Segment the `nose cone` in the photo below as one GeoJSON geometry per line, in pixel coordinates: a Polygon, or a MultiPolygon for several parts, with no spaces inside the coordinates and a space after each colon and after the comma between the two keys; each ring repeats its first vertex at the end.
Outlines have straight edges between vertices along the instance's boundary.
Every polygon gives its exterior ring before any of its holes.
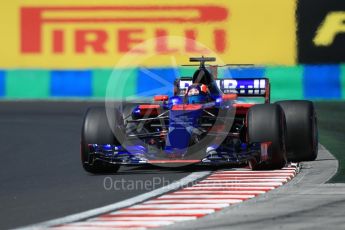
{"type": "Polygon", "coordinates": [[[178,152],[185,153],[191,142],[191,139],[193,134],[193,130],[199,126],[198,120],[202,112],[202,105],[188,105],[178,105],[174,106],[170,112],[169,130],[167,138],[167,145],[166,143],[167,148],[171,150],[176,153],[178,152]]]}

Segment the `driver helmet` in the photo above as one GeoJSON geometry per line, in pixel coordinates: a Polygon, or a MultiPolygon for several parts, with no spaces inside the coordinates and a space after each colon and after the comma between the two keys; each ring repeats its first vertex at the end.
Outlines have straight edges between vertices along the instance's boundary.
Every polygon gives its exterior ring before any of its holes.
{"type": "Polygon", "coordinates": [[[189,104],[202,103],[208,102],[207,101],[208,99],[208,95],[209,91],[207,86],[203,84],[192,84],[192,85],[188,87],[187,94],[186,92],[187,101],[189,104]]]}

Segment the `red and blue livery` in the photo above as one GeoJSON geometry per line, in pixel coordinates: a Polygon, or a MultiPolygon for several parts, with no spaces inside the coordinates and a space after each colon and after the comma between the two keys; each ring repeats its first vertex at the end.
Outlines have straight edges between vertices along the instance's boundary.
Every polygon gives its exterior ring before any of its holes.
{"type": "Polygon", "coordinates": [[[312,102],[303,100],[291,100],[270,103],[270,86],[268,78],[235,78],[217,79],[214,69],[218,66],[204,64],[216,60],[211,57],[202,57],[189,59],[193,62],[199,62],[198,67],[192,76],[177,78],[174,83],[174,95],[155,95],[152,103],[118,102],[111,106],[89,108],[85,115],[81,136],[81,156],[82,164],[85,170],[92,173],[114,173],[123,165],[155,164],[169,166],[180,166],[190,164],[219,165],[247,164],[253,169],[276,169],[284,167],[287,162],[291,161],[296,162],[308,160],[314,160],[317,156],[318,137],[316,113],[312,102]]]}

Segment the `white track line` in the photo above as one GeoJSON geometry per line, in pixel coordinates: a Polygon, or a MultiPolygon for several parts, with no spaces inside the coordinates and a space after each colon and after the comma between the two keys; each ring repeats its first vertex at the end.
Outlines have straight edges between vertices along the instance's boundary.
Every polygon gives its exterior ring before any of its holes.
{"type": "Polygon", "coordinates": [[[224,186],[219,187],[213,186],[208,186],[204,185],[206,186],[196,186],[184,188],[184,190],[222,190],[226,191],[230,189],[228,188],[231,188],[231,191],[254,191],[258,190],[265,191],[269,191],[273,189],[275,189],[275,187],[269,186],[260,186],[262,187],[254,186],[234,186],[222,187],[224,186]]]}
{"type": "Polygon", "coordinates": [[[285,182],[289,181],[285,178],[286,179],[243,179],[238,178],[234,179],[207,179],[200,182],[199,183],[209,182],[214,182],[216,183],[221,181],[222,182],[285,182]]]}
{"type": "MultiPolygon", "coordinates": [[[[144,200],[128,205],[122,207],[111,212],[107,212],[102,215],[97,215],[93,218],[59,226],[60,229],[73,229],[77,228],[86,229],[106,229],[110,228],[119,229],[136,229],[139,227],[143,229],[163,226],[172,224],[179,221],[192,220],[207,215],[234,204],[239,203],[256,196],[267,192],[286,183],[294,177],[298,170],[297,165],[296,168],[288,167],[281,170],[265,171],[253,171],[245,169],[229,170],[224,170],[215,172],[203,180],[192,186],[176,190],[196,180],[190,179],[182,185],[181,182],[174,188],[169,185],[170,190],[166,191],[177,190],[166,194],[160,193],[150,200],[144,200]]],[[[209,172],[202,174],[205,178],[209,172]]],[[[199,175],[199,178],[203,177],[199,175]]]]}
{"type": "Polygon", "coordinates": [[[288,176],[280,177],[282,176],[277,177],[271,176],[260,176],[255,177],[243,176],[211,176],[206,179],[208,180],[241,180],[247,180],[252,179],[250,180],[265,179],[278,179],[276,180],[283,179],[289,180],[294,177],[292,176],[288,176]]]}
{"type": "Polygon", "coordinates": [[[248,195],[257,195],[265,193],[265,191],[236,191],[218,190],[209,191],[205,190],[181,190],[183,191],[178,191],[171,193],[174,194],[224,194],[241,195],[241,194],[248,195]]]}
{"type": "Polygon", "coordinates": [[[143,204],[207,204],[220,203],[224,203],[233,204],[243,202],[243,200],[239,199],[209,199],[197,200],[179,199],[166,199],[162,200],[160,199],[156,199],[154,200],[148,201],[143,204]]]}
{"type": "Polygon", "coordinates": [[[176,221],[181,221],[192,220],[197,219],[197,217],[189,216],[165,216],[155,217],[151,217],[147,216],[149,217],[99,217],[92,219],[89,220],[92,221],[105,221],[124,220],[130,221],[135,220],[140,220],[161,221],[165,220],[176,221]]]}
{"type": "Polygon", "coordinates": [[[98,226],[104,226],[123,227],[129,226],[146,227],[157,227],[163,225],[168,225],[174,223],[173,221],[106,221],[102,222],[98,221],[95,221],[91,222],[88,221],[84,222],[80,222],[68,224],[71,226],[98,226]]]}
{"type": "Polygon", "coordinates": [[[223,173],[219,174],[213,174],[213,176],[239,176],[237,177],[246,176],[250,176],[254,177],[259,176],[257,177],[264,176],[269,176],[267,177],[276,176],[287,176],[292,177],[296,174],[292,173],[276,173],[278,174],[270,173],[272,174],[266,173],[262,173],[258,174],[254,173],[255,174],[245,173],[238,174],[230,173],[223,173]]]}
{"type": "Polygon", "coordinates": [[[159,198],[160,199],[199,199],[247,199],[255,197],[255,195],[235,195],[223,194],[207,195],[203,195],[203,194],[196,196],[194,194],[188,195],[180,194],[182,195],[177,194],[175,195],[164,195],[159,198]]]}
{"type": "Polygon", "coordinates": [[[133,210],[134,209],[140,210],[139,209],[143,210],[144,209],[204,209],[202,208],[218,209],[223,208],[229,206],[229,204],[227,203],[215,203],[211,204],[148,204],[136,205],[129,208],[129,209],[133,210]]]}
{"type": "Polygon", "coordinates": [[[284,174],[295,173],[295,169],[290,169],[292,170],[274,170],[270,171],[270,170],[263,171],[259,171],[243,170],[231,171],[233,170],[221,170],[214,173],[216,174],[224,174],[222,173],[229,174],[245,174],[249,173],[256,174],[284,174]]]}
{"type": "Polygon", "coordinates": [[[32,225],[25,227],[19,229],[45,229],[51,226],[61,225],[66,223],[75,222],[80,220],[85,219],[122,208],[130,206],[160,195],[187,185],[193,182],[210,174],[210,171],[205,171],[203,172],[195,172],[185,177],[180,180],[166,186],[160,188],[137,196],[126,200],[109,205],[79,213],[52,220],[32,225]]]}
{"type": "Polygon", "coordinates": [[[61,226],[52,229],[65,230],[93,230],[97,229],[106,230],[145,230],[148,228],[142,227],[130,227],[126,226],[125,228],[123,227],[111,227],[101,226],[97,226],[97,228],[94,227],[96,226],[61,226]]]}
{"type": "Polygon", "coordinates": [[[277,174],[282,173],[295,172],[295,169],[293,168],[286,168],[288,169],[278,170],[274,170],[274,173],[273,170],[267,170],[253,171],[249,169],[247,170],[242,169],[240,170],[220,170],[216,172],[215,173],[215,174],[228,173],[235,173],[233,174],[240,173],[238,174],[247,173],[260,174],[269,173],[273,174],[273,173],[277,174]]]}
{"type": "Polygon", "coordinates": [[[201,182],[193,186],[196,186],[194,187],[211,186],[226,186],[229,188],[236,187],[237,185],[240,186],[261,186],[266,187],[264,186],[271,187],[277,187],[283,185],[283,183],[281,182],[244,182],[239,181],[235,182],[201,182]]]}
{"type": "Polygon", "coordinates": [[[284,176],[244,176],[234,175],[236,176],[228,175],[219,175],[217,176],[210,176],[206,178],[209,179],[285,179],[288,177],[284,176]]]}
{"type": "Polygon", "coordinates": [[[182,209],[178,210],[152,210],[148,212],[149,211],[143,210],[130,210],[126,209],[128,210],[121,210],[113,212],[111,215],[117,215],[130,214],[132,215],[137,214],[141,214],[149,216],[157,214],[159,215],[162,214],[169,214],[175,215],[173,214],[184,215],[191,215],[206,214],[213,213],[214,211],[214,209],[206,209],[190,210],[186,210],[182,209]]]}

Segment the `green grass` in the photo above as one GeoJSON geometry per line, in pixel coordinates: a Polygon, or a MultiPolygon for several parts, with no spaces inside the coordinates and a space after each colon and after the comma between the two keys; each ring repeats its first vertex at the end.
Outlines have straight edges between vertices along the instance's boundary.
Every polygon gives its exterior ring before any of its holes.
{"type": "Polygon", "coordinates": [[[330,182],[338,183],[340,182],[345,183],[345,102],[315,102],[318,117],[319,135],[319,142],[327,148],[339,161],[339,168],[337,174],[332,178],[330,182]]]}

